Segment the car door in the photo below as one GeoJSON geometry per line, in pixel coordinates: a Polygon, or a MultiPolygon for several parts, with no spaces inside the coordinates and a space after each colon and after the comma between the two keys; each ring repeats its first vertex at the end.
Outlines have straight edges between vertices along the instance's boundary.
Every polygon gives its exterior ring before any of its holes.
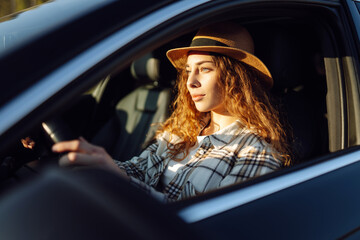
{"type": "Polygon", "coordinates": [[[359,238],[360,212],[358,205],[360,198],[359,183],[360,151],[358,140],[358,129],[360,123],[358,119],[359,87],[359,17],[358,2],[351,1],[333,2],[312,2],[307,12],[313,11],[312,7],[320,9],[314,22],[321,21],[329,26],[326,32],[328,41],[321,41],[325,48],[324,61],[327,89],[327,117],[329,126],[329,152],[276,174],[272,178],[266,177],[253,183],[249,183],[241,187],[235,187],[188,205],[179,209],[179,216],[196,228],[214,238],[275,239],[355,239],[359,238]]]}
{"type": "MultiPolygon", "coordinates": [[[[282,28],[294,31],[294,37],[314,34],[316,43],[315,50],[320,50],[322,60],[319,71],[313,75],[321,78],[326,85],[326,93],[322,99],[325,103],[321,117],[327,121],[325,126],[315,125],[315,129],[324,127],[325,134],[319,138],[321,151],[316,151],[305,158],[299,158],[299,163],[290,168],[286,169],[192,199],[170,205],[189,227],[213,239],[238,237],[243,238],[331,238],[347,236],[356,230],[358,226],[356,219],[360,212],[355,203],[359,200],[359,193],[356,188],[359,155],[358,142],[358,82],[359,62],[357,44],[358,40],[353,30],[357,23],[352,21],[357,15],[353,8],[354,2],[329,1],[186,1],[174,3],[159,9],[146,17],[138,19],[122,29],[108,33],[109,38],[101,39],[82,52],[74,52],[71,61],[68,59],[50,70],[48,75],[39,77],[39,82],[51,86],[58,83],[47,95],[35,102],[28,98],[16,98],[18,104],[28,104],[31,108],[21,109],[20,114],[6,116],[16,109],[15,105],[4,103],[6,108],[1,109],[0,116],[8,121],[6,125],[2,125],[1,143],[14,142],[22,133],[30,128],[26,123],[30,119],[32,125],[40,123],[42,119],[60,110],[73,99],[74,95],[82,93],[102,78],[116,69],[124,67],[133,59],[160,46],[191,32],[208,23],[217,21],[236,20],[248,26],[256,36],[260,36],[259,53],[265,57],[276,45],[270,45],[274,31],[266,32],[269,26],[281,32],[282,28]],[[312,31],[308,32],[309,26],[313,26],[312,31]],[[348,15],[349,10],[353,16],[348,15]]],[[[289,86],[282,87],[280,83],[277,89],[280,96],[288,96],[289,86]]],[[[313,45],[294,45],[290,49],[308,50],[313,45]]],[[[301,89],[297,85],[290,88],[297,94],[301,89]]],[[[24,93],[40,93],[34,87],[24,93]]],[[[313,116],[308,114],[304,114],[310,122],[313,116]]],[[[292,59],[297,59],[299,55],[292,55],[292,59]]],[[[277,66],[272,66],[275,74],[277,66]]],[[[12,71],[8,71],[6,76],[10,76],[12,71]]],[[[316,104],[311,100],[309,105],[316,104]]],[[[309,126],[300,129],[308,130],[309,126]]],[[[276,52],[270,56],[277,56],[276,52]]],[[[281,49],[281,45],[275,49],[281,49]]]]}

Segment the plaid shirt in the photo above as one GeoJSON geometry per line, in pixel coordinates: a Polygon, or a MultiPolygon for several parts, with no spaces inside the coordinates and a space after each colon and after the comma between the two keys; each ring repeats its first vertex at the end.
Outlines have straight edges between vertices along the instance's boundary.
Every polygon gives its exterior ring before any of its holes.
{"type": "Polygon", "coordinates": [[[182,167],[178,169],[175,176],[167,186],[161,187],[159,185],[161,176],[167,166],[169,161],[167,144],[169,137],[169,133],[164,133],[162,137],[158,138],[156,143],[152,144],[137,157],[125,162],[115,161],[119,167],[125,170],[131,181],[145,190],[152,195],[165,201],[173,201],[195,196],[208,191],[239,182],[274,171],[282,166],[282,162],[273,156],[276,151],[274,148],[249,129],[240,127],[239,122],[236,122],[215,133],[204,138],[194,156],[182,167]]]}

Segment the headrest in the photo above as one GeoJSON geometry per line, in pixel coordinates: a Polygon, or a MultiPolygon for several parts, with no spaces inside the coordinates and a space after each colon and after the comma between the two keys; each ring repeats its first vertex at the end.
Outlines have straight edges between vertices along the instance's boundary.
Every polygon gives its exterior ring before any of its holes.
{"type": "Polygon", "coordinates": [[[312,68],[310,64],[312,60],[311,50],[308,46],[308,39],[291,29],[283,28],[275,28],[268,31],[271,31],[266,39],[267,39],[266,49],[262,49],[262,58],[272,74],[274,81],[274,90],[280,92],[286,89],[294,89],[304,84],[304,83],[311,73],[312,68]]]}
{"type": "Polygon", "coordinates": [[[172,87],[175,81],[177,74],[176,70],[172,66],[166,57],[166,51],[167,47],[157,49],[153,52],[146,54],[133,62],[130,69],[132,75],[137,81],[140,85],[151,83],[156,86],[167,87],[172,87]]]}
{"type": "Polygon", "coordinates": [[[149,53],[134,61],[131,65],[131,73],[134,78],[142,82],[158,82],[160,77],[160,60],[154,57],[152,53],[149,53]]]}

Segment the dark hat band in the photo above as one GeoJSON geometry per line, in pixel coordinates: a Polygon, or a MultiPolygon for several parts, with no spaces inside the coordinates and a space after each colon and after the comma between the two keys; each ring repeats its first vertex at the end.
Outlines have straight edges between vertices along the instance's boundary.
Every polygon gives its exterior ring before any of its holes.
{"type": "Polygon", "coordinates": [[[223,43],[212,39],[204,38],[195,38],[191,43],[190,47],[208,46],[218,46],[229,47],[229,46],[223,43]]]}

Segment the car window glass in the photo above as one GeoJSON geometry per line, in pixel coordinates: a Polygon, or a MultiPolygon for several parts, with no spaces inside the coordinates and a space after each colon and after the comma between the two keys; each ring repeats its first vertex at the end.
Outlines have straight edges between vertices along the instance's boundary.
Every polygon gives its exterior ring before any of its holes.
{"type": "Polygon", "coordinates": [[[90,10],[94,7],[108,1],[97,0],[87,1],[76,1],[62,0],[50,1],[46,0],[38,1],[31,1],[27,0],[17,1],[6,1],[7,4],[1,2],[6,2],[4,1],[0,1],[0,50],[0,55],[5,53],[10,49],[23,42],[25,42],[29,39],[38,36],[51,29],[53,29],[70,20],[90,10]],[[66,11],[66,16],[62,15],[66,11]],[[1,17],[2,15],[7,15],[3,17],[1,17]]]}

